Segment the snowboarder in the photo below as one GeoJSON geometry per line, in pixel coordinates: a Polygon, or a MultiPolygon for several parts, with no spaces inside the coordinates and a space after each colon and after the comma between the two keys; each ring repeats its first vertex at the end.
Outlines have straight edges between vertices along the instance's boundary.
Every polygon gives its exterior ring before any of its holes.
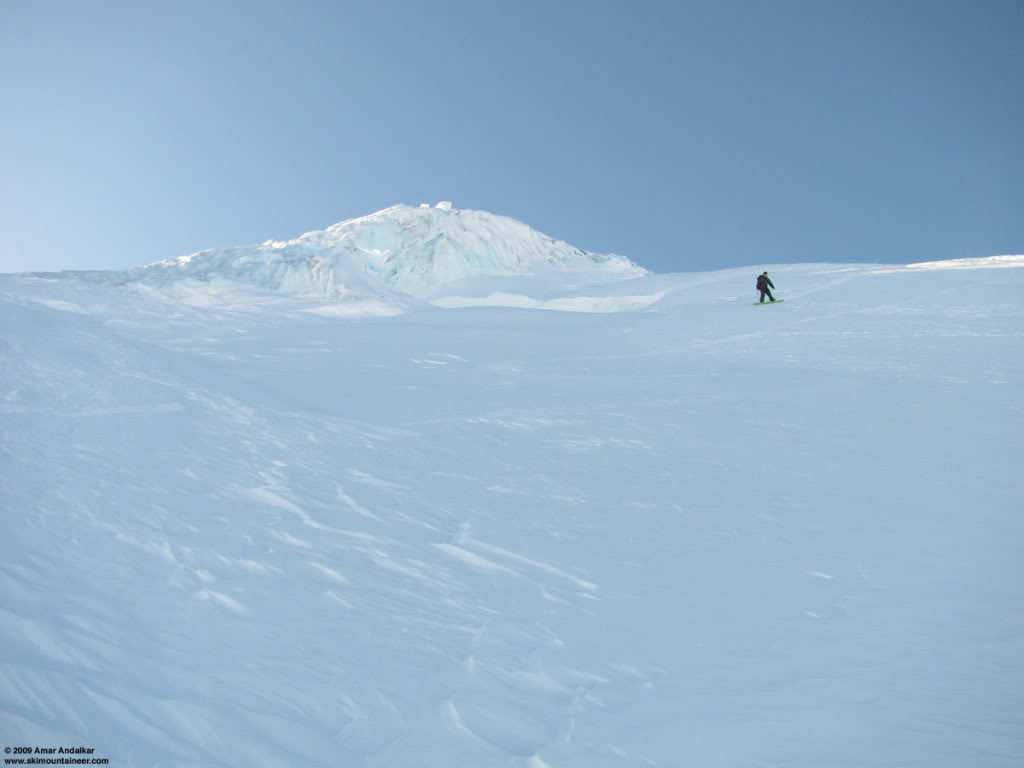
{"type": "Polygon", "coordinates": [[[760,303],[763,303],[766,294],[771,302],[776,302],[769,289],[775,287],[769,278],[767,270],[757,277],[756,286],[757,290],[760,291],[760,303]]]}

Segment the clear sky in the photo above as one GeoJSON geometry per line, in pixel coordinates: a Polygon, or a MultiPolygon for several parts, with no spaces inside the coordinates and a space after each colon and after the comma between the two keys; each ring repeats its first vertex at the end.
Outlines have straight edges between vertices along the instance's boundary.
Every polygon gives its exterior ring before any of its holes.
{"type": "Polygon", "coordinates": [[[622,254],[656,271],[686,271],[783,262],[911,261],[1024,252],[1024,3],[1020,0],[793,0],[678,2],[535,0],[270,2],[205,0],[98,2],[0,0],[0,271],[127,267],[207,248],[288,238],[397,203],[437,202],[508,215],[584,249],[622,254]]]}

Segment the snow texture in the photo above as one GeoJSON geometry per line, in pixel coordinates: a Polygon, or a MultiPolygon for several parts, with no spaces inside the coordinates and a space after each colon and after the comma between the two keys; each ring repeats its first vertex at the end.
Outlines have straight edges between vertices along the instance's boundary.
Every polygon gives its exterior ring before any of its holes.
{"type": "MultiPolygon", "coordinates": [[[[431,260],[392,248],[405,221],[410,244],[438,234],[457,243],[459,219],[508,222],[440,207],[396,209],[282,244],[202,254],[117,277],[0,275],[0,649],[0,730],[7,745],[87,745],[117,766],[611,767],[630,766],[1017,766],[1024,754],[1021,435],[1024,430],[1024,271],[1021,258],[927,266],[799,265],[692,274],[566,278],[549,241],[530,254],[493,242],[431,260]],[[326,296],[362,253],[376,252],[360,264],[381,280],[352,302],[326,296]],[[754,276],[767,268],[786,303],[768,312],[752,308],[754,276]],[[296,267],[318,253],[323,272],[296,267]]],[[[570,265],[590,257],[566,250],[570,265]]]]}

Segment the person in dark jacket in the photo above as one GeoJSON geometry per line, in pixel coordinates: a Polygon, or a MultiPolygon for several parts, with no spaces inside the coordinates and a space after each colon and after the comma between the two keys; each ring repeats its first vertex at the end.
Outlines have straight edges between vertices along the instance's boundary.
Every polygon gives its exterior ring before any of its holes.
{"type": "Polygon", "coordinates": [[[757,278],[756,287],[760,292],[760,303],[763,303],[765,299],[765,295],[767,295],[770,301],[774,302],[775,300],[770,291],[769,287],[774,289],[774,285],[768,277],[768,273],[765,271],[757,278]]]}

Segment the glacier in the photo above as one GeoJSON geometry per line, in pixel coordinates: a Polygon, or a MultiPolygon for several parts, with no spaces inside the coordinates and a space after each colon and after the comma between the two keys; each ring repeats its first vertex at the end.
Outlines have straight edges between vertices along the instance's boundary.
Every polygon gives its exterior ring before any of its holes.
{"type": "Polygon", "coordinates": [[[949,262],[768,265],[691,274],[649,274],[625,259],[593,257],[499,217],[436,207],[392,209],[285,242],[222,250],[120,272],[0,275],[0,730],[7,746],[85,746],[117,766],[500,766],[504,768],[666,766],[1013,766],[1024,756],[1024,602],[1021,437],[1024,432],[1024,256],[949,262]],[[752,309],[754,276],[767,268],[785,305],[752,309]]]}
{"type": "Polygon", "coordinates": [[[448,200],[432,206],[398,205],[284,241],[269,240],[259,245],[207,250],[129,270],[58,273],[65,276],[116,284],[134,283],[178,289],[187,285],[202,293],[206,285],[231,283],[293,295],[315,295],[358,304],[370,298],[400,313],[409,297],[428,297],[439,288],[469,278],[524,276],[561,284],[565,279],[603,281],[641,276],[648,272],[624,257],[587,252],[539,232],[514,219],[483,211],[454,209],[448,200]]]}

